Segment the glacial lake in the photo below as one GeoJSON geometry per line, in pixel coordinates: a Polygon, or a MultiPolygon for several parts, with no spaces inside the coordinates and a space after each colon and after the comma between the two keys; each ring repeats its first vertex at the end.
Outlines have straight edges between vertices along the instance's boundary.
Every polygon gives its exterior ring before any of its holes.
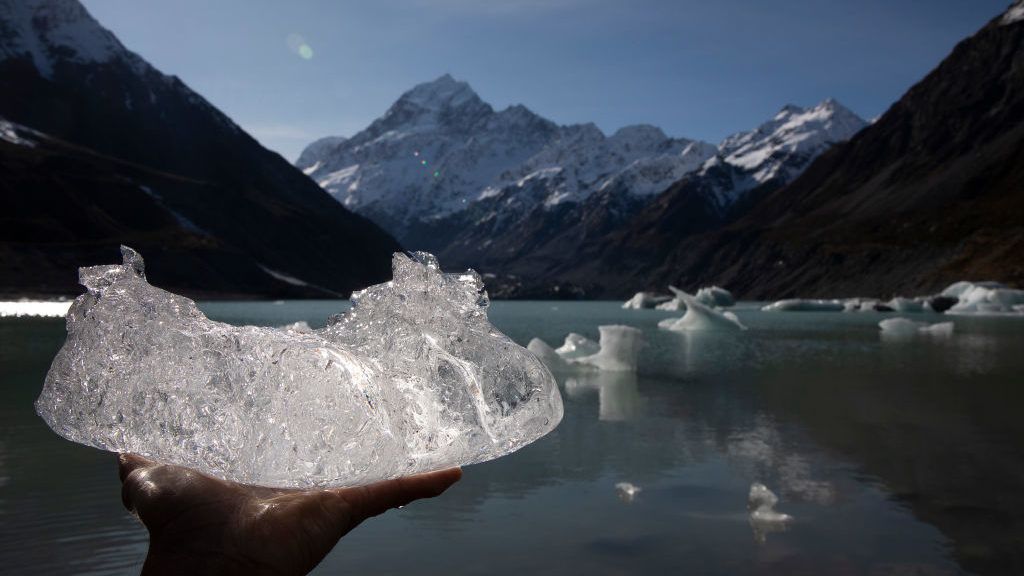
{"type": "MultiPolygon", "coordinates": [[[[314,574],[693,574],[710,575],[781,574],[886,576],[1024,573],[1024,318],[957,317],[952,338],[882,339],[877,326],[881,313],[767,313],[748,303],[736,309],[748,332],[678,334],[656,329],[657,321],[679,313],[622,310],[617,302],[495,302],[489,314],[493,323],[523,346],[535,336],[557,347],[570,330],[596,339],[599,324],[627,324],[645,331],[640,374],[608,374],[559,382],[565,401],[565,419],[553,433],[509,457],[466,468],[464,479],[437,500],[421,501],[366,522],[339,543],[314,574]],[[763,482],[781,498],[777,509],[795,517],[785,531],[759,529],[748,520],[747,494],[752,482],[763,482]],[[624,481],[642,488],[632,499],[620,497],[615,486],[624,481]]],[[[146,551],[146,531],[122,508],[115,456],[59,439],[35,414],[32,405],[65,332],[61,319],[0,319],[0,574],[137,574],[146,551]]],[[[238,324],[279,325],[305,319],[316,327],[345,303],[304,301],[280,303],[203,303],[210,318],[238,324]]],[[[906,316],[935,322],[949,318],[924,313],[906,316]]]]}

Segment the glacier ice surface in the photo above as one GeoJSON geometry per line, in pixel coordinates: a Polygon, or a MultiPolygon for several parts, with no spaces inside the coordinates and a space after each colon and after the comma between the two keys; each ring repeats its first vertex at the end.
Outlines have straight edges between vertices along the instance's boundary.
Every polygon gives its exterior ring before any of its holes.
{"type": "Polygon", "coordinates": [[[661,321],[658,325],[662,329],[682,332],[693,331],[720,330],[746,330],[746,328],[732,312],[723,312],[710,308],[699,302],[692,296],[679,292],[676,297],[683,302],[686,308],[686,313],[680,318],[669,318],[661,321]]]}
{"type": "Polygon", "coordinates": [[[422,472],[485,461],[507,454],[543,436],[560,422],[564,408],[554,378],[542,362],[494,328],[487,320],[488,298],[477,273],[444,274],[431,254],[394,255],[393,280],[353,294],[351,311],[331,317],[326,327],[308,333],[253,326],[237,327],[209,320],[191,300],[151,286],[146,282],[142,257],[123,246],[124,264],[83,268],[79,277],[88,292],[76,299],[67,316],[68,338],[52,364],[35,408],[54,431],[68,439],[110,451],[135,453],[164,462],[190,467],[227,480],[274,487],[351,486],[422,472]]]}

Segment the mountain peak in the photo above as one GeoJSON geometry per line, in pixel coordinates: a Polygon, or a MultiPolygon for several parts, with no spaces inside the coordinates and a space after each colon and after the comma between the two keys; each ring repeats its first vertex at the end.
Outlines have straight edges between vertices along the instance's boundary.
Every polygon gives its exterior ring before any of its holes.
{"type": "Polygon", "coordinates": [[[456,107],[471,101],[480,101],[480,99],[467,82],[454,79],[450,74],[446,73],[433,81],[418,84],[400,97],[399,102],[411,103],[423,108],[436,110],[441,108],[456,107]]]}
{"type": "Polygon", "coordinates": [[[1017,0],[1004,14],[1000,22],[1003,25],[1009,25],[1024,20],[1024,0],[1017,0]]]}
{"type": "Polygon", "coordinates": [[[56,62],[63,60],[103,63],[118,58],[134,58],[112,33],[99,24],[77,0],[0,0],[0,12],[9,15],[5,18],[10,27],[8,34],[0,38],[0,59],[26,57],[31,59],[39,73],[45,77],[52,76],[56,62]]]}

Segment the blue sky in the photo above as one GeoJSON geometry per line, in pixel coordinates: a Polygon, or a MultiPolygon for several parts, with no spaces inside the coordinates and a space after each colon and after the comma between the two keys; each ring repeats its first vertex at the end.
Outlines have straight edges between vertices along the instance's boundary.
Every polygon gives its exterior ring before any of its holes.
{"type": "Polygon", "coordinates": [[[1007,7],[1010,0],[219,0],[84,0],[91,13],[131,48],[166,73],[176,74],[266,145],[292,161],[311,140],[326,135],[352,135],[378,117],[405,90],[446,73],[469,82],[482,98],[499,109],[518,102],[559,123],[594,122],[607,133],[632,123],[653,123],[672,135],[716,141],[731,133],[753,127],[787,103],[807,106],[833,96],[867,119],[878,115],[949,53],[954,45],[1007,7]]]}

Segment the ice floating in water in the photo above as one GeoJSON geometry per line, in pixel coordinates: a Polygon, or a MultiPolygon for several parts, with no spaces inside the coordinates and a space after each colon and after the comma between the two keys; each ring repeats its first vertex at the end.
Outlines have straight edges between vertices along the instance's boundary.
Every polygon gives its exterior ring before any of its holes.
{"type": "Polygon", "coordinates": [[[840,300],[802,299],[785,299],[763,307],[762,311],[824,311],[828,312],[835,311],[843,311],[845,308],[845,303],[840,300]]]}
{"type": "Polygon", "coordinates": [[[699,289],[694,297],[699,302],[709,307],[729,307],[735,305],[735,300],[733,296],[729,291],[717,286],[712,286],[699,289]]]}
{"type": "Polygon", "coordinates": [[[569,359],[596,354],[600,350],[600,346],[593,341],[577,333],[569,333],[566,337],[562,346],[554,351],[563,358],[569,359]]]}
{"type": "Polygon", "coordinates": [[[280,329],[285,331],[299,333],[312,333],[313,331],[310,325],[305,321],[298,321],[293,323],[281,326],[280,329]]]}
{"type": "Polygon", "coordinates": [[[981,282],[975,283],[962,281],[952,284],[941,293],[942,297],[956,298],[958,302],[946,311],[950,314],[988,314],[992,315],[1003,314],[1019,314],[1023,309],[1019,307],[1024,305],[1024,290],[1012,289],[995,282],[981,282]]]}
{"type": "Polygon", "coordinates": [[[790,515],[775,511],[774,507],[778,502],[777,496],[763,484],[759,483],[752,483],[748,497],[748,507],[750,510],[750,519],[755,522],[764,523],[785,523],[793,520],[790,515]]]}
{"type": "Polygon", "coordinates": [[[668,318],[658,323],[659,328],[676,331],[735,330],[746,330],[746,328],[732,312],[720,312],[703,305],[690,295],[681,292],[676,295],[686,306],[686,313],[680,318],[668,318]]]}
{"type": "Polygon", "coordinates": [[[615,487],[620,499],[627,503],[633,501],[642,490],[642,488],[631,483],[627,482],[620,482],[615,485],[615,487]]]}
{"type": "Polygon", "coordinates": [[[895,297],[885,304],[894,311],[901,313],[922,313],[927,311],[931,311],[931,307],[927,298],[917,298],[895,297]]]}
{"type": "Polygon", "coordinates": [[[953,335],[954,329],[954,322],[947,322],[931,324],[923,322],[917,322],[903,318],[890,318],[880,322],[879,326],[883,334],[900,337],[906,337],[918,335],[926,335],[947,337],[953,335]]]}
{"type": "Polygon", "coordinates": [[[671,300],[670,296],[656,294],[651,292],[637,292],[634,296],[621,305],[623,309],[648,309],[653,308],[667,301],[671,300]]]}
{"type": "Polygon", "coordinates": [[[888,304],[883,303],[876,299],[866,298],[851,298],[842,301],[843,305],[843,312],[890,312],[894,310],[888,304]]]}
{"type": "Polygon", "coordinates": [[[564,345],[556,351],[539,338],[532,339],[526,348],[531,352],[553,371],[560,372],[583,370],[600,370],[616,372],[636,372],[639,353],[642,343],[642,331],[632,327],[619,325],[599,326],[600,340],[597,352],[586,356],[570,356],[564,345]]]}
{"type": "Polygon", "coordinates": [[[71,305],[71,301],[6,301],[0,303],[0,317],[53,317],[57,318],[66,316],[67,312],[71,305]]]}
{"type": "Polygon", "coordinates": [[[562,401],[551,373],[538,359],[496,330],[487,320],[487,297],[477,273],[444,274],[431,254],[394,255],[394,279],[352,295],[352,310],[331,318],[326,327],[308,334],[254,326],[237,327],[208,320],[192,301],[147,284],[140,255],[123,247],[124,265],[84,267],[79,275],[88,292],[76,299],[67,317],[68,338],[50,370],[35,409],[57,433],[71,440],[112,451],[137,453],[160,461],[187,466],[231,481],[281,487],[354,485],[493,459],[518,449],[551,431],[562,418],[562,401]]]}

